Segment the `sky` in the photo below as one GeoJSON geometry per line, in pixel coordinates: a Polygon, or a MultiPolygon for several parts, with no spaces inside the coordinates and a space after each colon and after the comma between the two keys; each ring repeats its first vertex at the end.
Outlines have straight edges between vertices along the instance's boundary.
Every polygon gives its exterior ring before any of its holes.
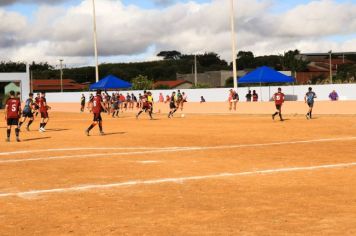
{"type": "MultiPolygon", "coordinates": [[[[230,0],[95,0],[97,13],[99,63],[148,61],[157,59],[156,54],[163,50],[177,50],[183,53],[190,54],[209,52],[217,52],[224,60],[231,61],[230,0]]],[[[298,49],[305,53],[336,51],[356,51],[356,0],[234,0],[237,50],[253,51],[255,55],[282,54],[287,50],[298,49]]],[[[94,62],[92,10],[92,0],[0,0],[0,60],[48,62],[54,65],[58,64],[58,59],[64,59],[66,66],[90,65],[94,62]]]]}

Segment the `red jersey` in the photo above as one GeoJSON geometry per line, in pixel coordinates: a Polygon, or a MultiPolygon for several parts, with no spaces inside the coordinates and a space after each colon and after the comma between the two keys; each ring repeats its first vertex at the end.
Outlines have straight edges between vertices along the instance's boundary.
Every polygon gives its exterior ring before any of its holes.
{"type": "Polygon", "coordinates": [[[97,96],[94,96],[92,103],[93,103],[92,110],[93,113],[100,113],[102,111],[102,107],[101,102],[103,102],[103,100],[101,96],[99,95],[95,95],[97,96]]]}
{"type": "Polygon", "coordinates": [[[275,102],[276,105],[280,105],[283,104],[285,97],[284,93],[278,92],[274,94],[274,98],[275,102]]]}
{"type": "Polygon", "coordinates": [[[40,109],[40,112],[47,112],[48,108],[47,110],[46,98],[42,97],[41,97],[38,102],[38,105],[40,109]]]}
{"type": "Polygon", "coordinates": [[[7,107],[7,118],[17,119],[21,116],[19,116],[19,112],[21,108],[21,104],[19,99],[15,98],[9,98],[6,103],[7,107]]]}
{"type": "Polygon", "coordinates": [[[41,97],[36,97],[35,100],[35,102],[38,106],[40,98],[41,97]]]}

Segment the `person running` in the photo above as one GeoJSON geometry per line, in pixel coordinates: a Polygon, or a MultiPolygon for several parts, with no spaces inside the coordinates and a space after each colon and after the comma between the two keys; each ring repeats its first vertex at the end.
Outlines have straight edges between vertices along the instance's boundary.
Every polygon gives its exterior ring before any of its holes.
{"type": "Polygon", "coordinates": [[[85,105],[86,101],[85,95],[83,93],[80,101],[81,106],[80,111],[80,112],[84,112],[85,105]]]}
{"type": "Polygon", "coordinates": [[[172,94],[170,98],[170,104],[169,102],[170,110],[170,111],[168,115],[168,118],[172,118],[174,113],[178,110],[177,106],[176,105],[176,93],[174,92],[172,92],[172,94]]]}
{"type": "Polygon", "coordinates": [[[276,112],[272,115],[272,119],[274,120],[276,115],[278,114],[280,118],[280,121],[284,121],[284,119],[282,117],[281,109],[284,102],[285,96],[283,92],[282,94],[282,89],[280,88],[278,88],[278,92],[273,95],[273,99],[275,102],[276,112]]]}
{"type": "Polygon", "coordinates": [[[306,113],[306,118],[308,119],[312,119],[312,112],[314,104],[314,99],[318,96],[316,96],[315,92],[313,92],[311,87],[309,87],[307,92],[304,98],[306,104],[307,102],[309,109],[307,115],[306,113]]]}
{"type": "Polygon", "coordinates": [[[101,113],[102,111],[106,111],[106,107],[103,101],[103,99],[101,95],[101,91],[99,89],[96,93],[96,96],[94,96],[92,101],[93,107],[92,105],[93,118],[93,122],[88,128],[85,132],[87,136],[89,136],[89,132],[97,125],[99,125],[100,135],[104,135],[102,124],[102,120],[101,113]]]}
{"type": "Polygon", "coordinates": [[[119,117],[119,100],[117,95],[113,93],[111,99],[111,105],[112,119],[113,117],[114,119],[115,115],[117,116],[115,117],[119,117]]]}
{"type": "Polygon", "coordinates": [[[35,104],[33,100],[33,93],[30,93],[29,96],[30,97],[26,100],[25,105],[23,109],[22,117],[19,124],[19,129],[21,129],[22,124],[27,120],[25,119],[29,118],[29,121],[27,125],[26,129],[27,131],[31,130],[29,128],[32,123],[33,123],[34,119],[34,108],[35,104]]]}
{"type": "Polygon", "coordinates": [[[39,131],[41,132],[45,132],[46,131],[45,127],[47,124],[49,120],[48,110],[50,109],[50,108],[47,103],[44,92],[42,92],[41,95],[39,102],[39,110],[41,114],[41,119],[39,131]]]}
{"type": "Polygon", "coordinates": [[[10,139],[11,131],[12,126],[16,126],[15,131],[16,137],[16,141],[20,143],[19,134],[20,130],[18,124],[19,126],[19,120],[21,112],[21,104],[19,99],[15,97],[15,93],[14,91],[10,91],[10,98],[6,101],[5,110],[5,119],[7,122],[7,136],[6,141],[10,143],[10,139]]]}
{"type": "Polygon", "coordinates": [[[39,103],[40,97],[41,99],[40,93],[37,93],[35,100],[35,115],[37,118],[39,111],[39,103]]]}
{"type": "Polygon", "coordinates": [[[186,92],[182,92],[182,101],[180,103],[180,108],[182,112],[184,108],[184,103],[186,103],[188,98],[188,96],[184,93],[186,92]]]}
{"type": "Polygon", "coordinates": [[[142,101],[142,105],[141,109],[137,115],[136,114],[136,119],[138,119],[140,115],[144,112],[150,111],[149,112],[150,119],[153,119],[152,115],[152,111],[150,105],[150,103],[148,101],[148,94],[145,90],[141,100],[142,101]]]}

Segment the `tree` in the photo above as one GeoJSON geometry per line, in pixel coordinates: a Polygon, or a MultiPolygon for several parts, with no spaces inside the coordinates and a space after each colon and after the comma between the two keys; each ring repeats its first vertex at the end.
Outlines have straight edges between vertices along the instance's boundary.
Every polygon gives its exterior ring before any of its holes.
{"type": "Polygon", "coordinates": [[[309,61],[303,59],[300,55],[300,51],[296,49],[296,50],[293,51],[291,50],[285,53],[284,54],[282,61],[282,66],[283,64],[284,69],[291,70],[293,77],[295,72],[304,71],[308,70],[307,69],[307,65],[309,64],[309,61]]]}
{"type": "Polygon", "coordinates": [[[253,53],[249,51],[239,51],[237,55],[237,66],[239,70],[241,70],[251,68],[255,68],[255,58],[253,53]]]}
{"type": "Polygon", "coordinates": [[[179,52],[175,50],[171,51],[162,51],[156,55],[159,57],[163,57],[165,61],[166,60],[178,60],[181,58],[182,54],[179,52]]]}
{"type": "Polygon", "coordinates": [[[153,88],[153,80],[150,80],[147,76],[139,75],[138,76],[132,79],[132,89],[135,90],[148,90],[153,88]]]}

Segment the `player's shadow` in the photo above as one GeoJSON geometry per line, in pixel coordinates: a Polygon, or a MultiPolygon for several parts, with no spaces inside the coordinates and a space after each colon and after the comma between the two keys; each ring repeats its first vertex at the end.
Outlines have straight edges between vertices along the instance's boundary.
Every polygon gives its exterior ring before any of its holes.
{"type": "Polygon", "coordinates": [[[71,129],[46,129],[46,132],[54,132],[67,131],[71,129]]]}
{"type": "Polygon", "coordinates": [[[117,135],[122,135],[127,133],[125,132],[111,132],[109,133],[105,133],[103,136],[117,135]]]}
{"type": "Polygon", "coordinates": [[[20,141],[25,142],[33,141],[40,140],[49,139],[52,137],[38,137],[40,138],[35,138],[23,139],[20,141]]]}

